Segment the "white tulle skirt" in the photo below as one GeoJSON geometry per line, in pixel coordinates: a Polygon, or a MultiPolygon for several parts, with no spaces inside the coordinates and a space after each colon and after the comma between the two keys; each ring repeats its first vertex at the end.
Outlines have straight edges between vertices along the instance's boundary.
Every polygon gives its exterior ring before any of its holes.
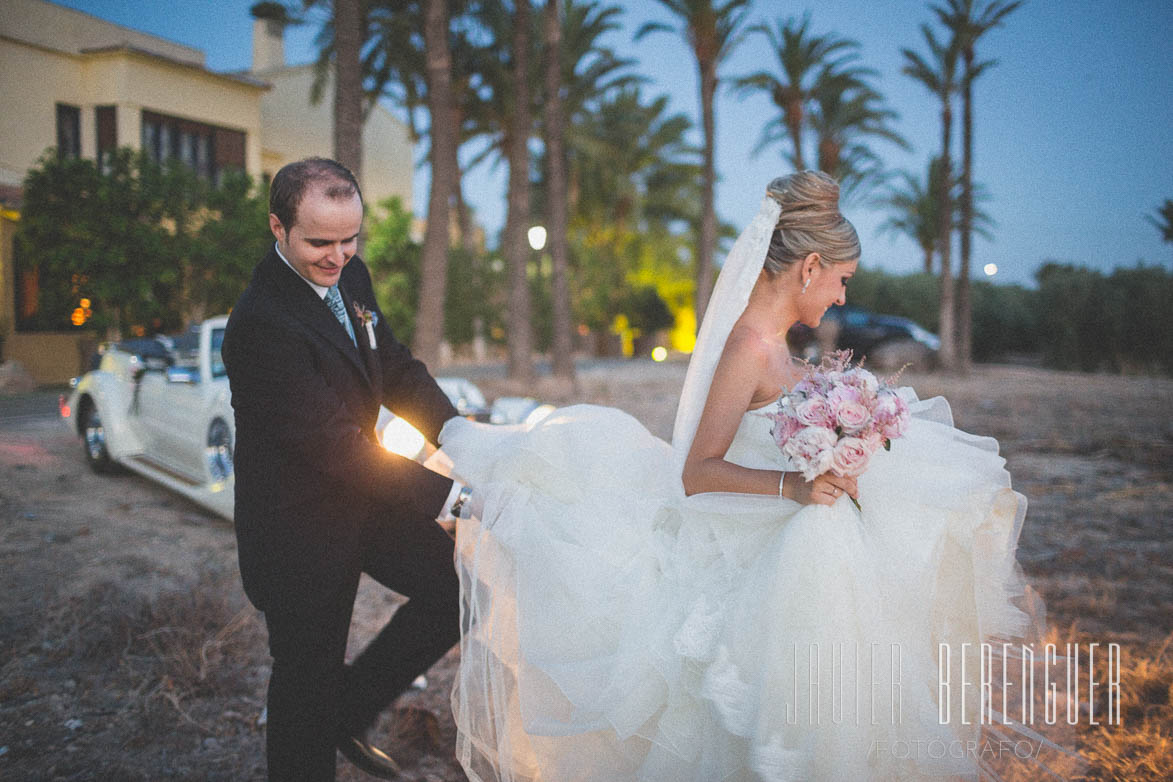
{"type": "Polygon", "coordinates": [[[1013,491],[995,442],[954,429],[947,404],[940,398],[915,403],[908,435],[876,455],[860,483],[861,514],[846,497],[830,507],[801,505],[776,497],[734,494],[684,496],[678,476],[670,474],[670,447],[620,410],[589,405],[560,409],[530,430],[468,427],[444,443],[456,474],[488,494],[482,516],[458,524],[456,564],[461,579],[464,627],[460,674],[452,696],[460,760],[471,780],[600,781],[645,780],[858,780],[975,778],[979,772],[977,698],[942,689],[942,681],[959,682],[962,657],[972,666],[982,639],[1020,637],[1028,624],[1014,552],[1025,513],[1025,499],[1013,491]]]}

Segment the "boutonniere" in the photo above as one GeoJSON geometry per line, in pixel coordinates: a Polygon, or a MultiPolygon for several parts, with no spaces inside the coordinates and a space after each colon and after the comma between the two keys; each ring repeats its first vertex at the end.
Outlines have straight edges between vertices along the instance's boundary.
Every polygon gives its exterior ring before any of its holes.
{"type": "Polygon", "coordinates": [[[377,345],[374,328],[378,321],[378,314],[357,302],[353,302],[356,317],[365,329],[368,337],[369,345],[372,350],[376,349],[377,345]]]}

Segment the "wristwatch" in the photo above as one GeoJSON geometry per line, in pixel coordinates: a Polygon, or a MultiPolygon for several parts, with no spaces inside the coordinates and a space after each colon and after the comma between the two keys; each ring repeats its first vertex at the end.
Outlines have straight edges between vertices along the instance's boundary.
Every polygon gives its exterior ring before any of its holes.
{"type": "Polygon", "coordinates": [[[463,486],[458,493],[457,497],[449,509],[449,513],[453,518],[460,519],[465,505],[470,501],[472,494],[472,490],[467,486],[463,486]]]}

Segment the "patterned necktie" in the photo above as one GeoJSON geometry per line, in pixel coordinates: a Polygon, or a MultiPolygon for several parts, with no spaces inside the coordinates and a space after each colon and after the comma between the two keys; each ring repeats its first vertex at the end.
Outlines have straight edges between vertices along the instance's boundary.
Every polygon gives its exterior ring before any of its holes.
{"type": "Polygon", "coordinates": [[[352,343],[357,347],[357,343],[353,326],[345,311],[344,303],[336,285],[328,288],[325,298],[326,303],[335,316],[344,327],[352,343]]]}

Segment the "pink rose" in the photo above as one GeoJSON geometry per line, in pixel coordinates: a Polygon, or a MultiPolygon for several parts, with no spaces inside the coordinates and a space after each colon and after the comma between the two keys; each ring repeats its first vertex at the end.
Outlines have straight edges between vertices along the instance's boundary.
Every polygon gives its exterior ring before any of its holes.
{"type": "Polygon", "coordinates": [[[881,393],[877,401],[874,415],[880,434],[888,440],[903,435],[909,421],[910,413],[906,404],[895,392],[886,391],[881,393]]]}
{"type": "Polygon", "coordinates": [[[865,395],[874,395],[877,391],[879,386],[877,378],[869,371],[860,367],[856,367],[846,373],[845,382],[863,391],[865,395]]]}
{"type": "Polygon", "coordinates": [[[857,403],[861,403],[863,400],[862,392],[857,388],[847,385],[836,385],[827,395],[827,400],[833,407],[842,402],[848,401],[857,403]]]}
{"type": "Polygon", "coordinates": [[[851,386],[841,385],[831,390],[828,396],[828,401],[834,421],[844,431],[851,434],[856,434],[870,422],[871,414],[865,403],[860,389],[851,386]]]}
{"type": "Polygon", "coordinates": [[[785,443],[782,451],[803,474],[808,482],[831,468],[837,438],[834,432],[827,428],[819,426],[809,426],[800,430],[785,443]]]}
{"type": "Polygon", "coordinates": [[[795,417],[805,426],[828,426],[833,423],[831,410],[826,400],[820,396],[810,396],[795,407],[795,417]]]}
{"type": "Polygon", "coordinates": [[[773,430],[773,437],[780,448],[802,428],[802,424],[788,411],[775,414],[769,416],[775,423],[773,430]]]}
{"type": "Polygon", "coordinates": [[[861,438],[865,441],[869,453],[874,453],[883,447],[886,440],[883,435],[873,429],[865,436],[861,438]]]}
{"type": "Polygon", "coordinates": [[[867,426],[871,419],[871,415],[866,406],[858,402],[847,400],[833,405],[836,420],[844,432],[851,434],[857,434],[867,426]]]}
{"type": "Polygon", "coordinates": [[[854,437],[844,437],[834,446],[831,469],[837,474],[844,477],[860,475],[865,471],[871,454],[867,444],[864,440],[854,437]]]}

